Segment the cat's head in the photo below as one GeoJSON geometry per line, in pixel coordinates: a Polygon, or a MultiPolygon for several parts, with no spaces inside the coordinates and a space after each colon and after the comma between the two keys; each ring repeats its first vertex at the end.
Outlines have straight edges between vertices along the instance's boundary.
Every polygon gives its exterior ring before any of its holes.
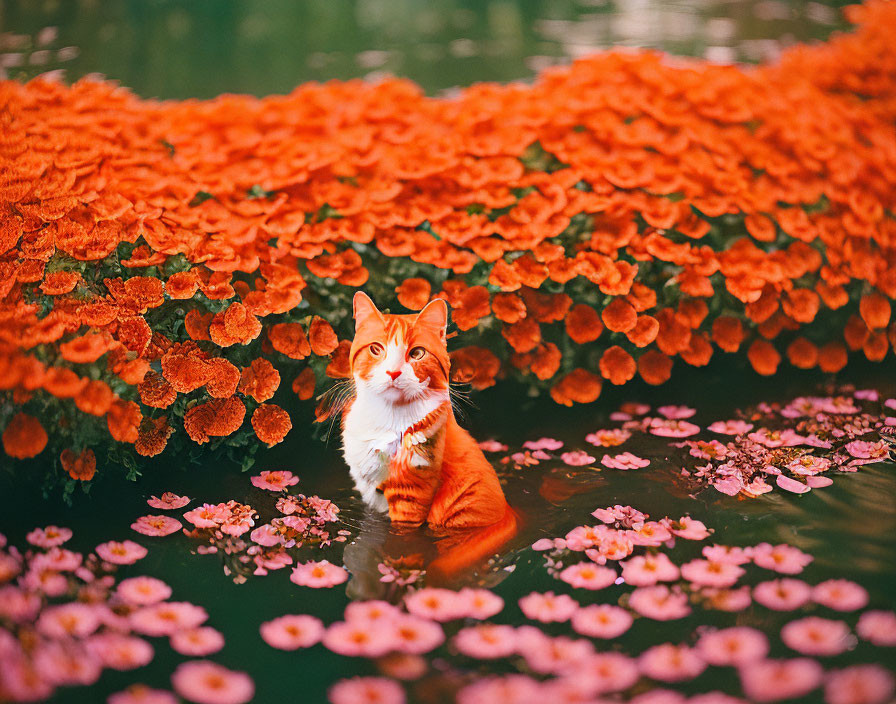
{"type": "Polygon", "coordinates": [[[362,387],[393,403],[405,403],[424,398],[433,392],[444,392],[448,390],[450,361],[448,353],[446,332],[448,311],[446,302],[441,299],[434,299],[417,314],[401,315],[382,313],[364,292],[356,292],[353,302],[353,310],[356,328],[350,351],[350,365],[356,388],[362,387]]]}

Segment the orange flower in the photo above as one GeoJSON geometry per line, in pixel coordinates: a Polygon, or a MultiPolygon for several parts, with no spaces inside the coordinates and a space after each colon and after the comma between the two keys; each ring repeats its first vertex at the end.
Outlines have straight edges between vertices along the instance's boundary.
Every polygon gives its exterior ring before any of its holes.
{"type": "Polygon", "coordinates": [[[261,329],[261,324],[257,317],[250,313],[242,303],[236,302],[230,304],[224,312],[215,315],[209,329],[210,336],[213,342],[222,347],[226,347],[236,344],[247,344],[259,336],[261,329]]]}
{"type": "Polygon", "coordinates": [[[142,421],[142,416],[139,407],[136,403],[119,399],[111,405],[107,414],[107,424],[110,434],[116,441],[133,444],[137,441],[139,427],[142,421]]]}
{"type": "Polygon", "coordinates": [[[863,350],[868,360],[875,362],[880,362],[885,358],[889,349],[889,344],[886,333],[883,331],[872,332],[863,346],[863,350]]]}
{"type": "Polygon", "coordinates": [[[245,395],[251,396],[257,403],[262,403],[272,398],[280,384],[280,374],[267,359],[259,358],[252,361],[250,365],[242,369],[238,390],[245,395]]]}
{"type": "Polygon", "coordinates": [[[515,268],[504,260],[500,259],[494,263],[488,279],[488,283],[499,288],[503,291],[514,291],[519,289],[522,285],[519,273],[515,268]]]}
{"type": "Polygon", "coordinates": [[[198,277],[194,271],[190,270],[183,272],[177,272],[168,277],[165,283],[165,289],[170,298],[177,300],[184,300],[192,298],[198,289],[199,283],[198,277]]]}
{"type": "Polygon", "coordinates": [[[506,324],[502,326],[501,334],[516,352],[525,353],[534,349],[541,341],[541,332],[539,324],[534,320],[527,317],[517,323],[510,325],[506,324]]]}
{"type": "Polygon", "coordinates": [[[512,324],[518,322],[526,317],[526,306],[520,296],[514,293],[498,293],[493,297],[491,306],[495,316],[499,320],[505,323],[512,324]]]}
{"type": "Polygon", "coordinates": [[[776,226],[771,219],[758,213],[754,213],[746,216],[744,223],[747,230],[757,241],[764,242],[774,242],[777,236],[776,226]]]}
{"type": "Polygon", "coordinates": [[[234,395],[225,399],[216,399],[191,407],[184,416],[184,428],[191,439],[198,444],[206,443],[211,437],[226,437],[237,431],[241,426],[245,416],[245,407],[241,400],[234,395]]]}
{"type": "Polygon", "coordinates": [[[885,297],[877,293],[872,293],[862,297],[860,301],[860,315],[870,330],[879,330],[887,327],[890,320],[891,312],[891,305],[889,300],[885,297]]]}
{"type": "Polygon", "coordinates": [[[795,367],[803,369],[810,369],[816,366],[818,362],[818,349],[816,345],[804,337],[800,336],[792,341],[787,347],[786,352],[789,362],[795,367]]]}
{"type": "Polygon", "coordinates": [[[489,350],[481,347],[469,346],[455,350],[450,353],[451,363],[451,380],[460,383],[469,383],[473,389],[480,390],[493,386],[501,365],[500,360],[489,350]]]}
{"type": "Polygon", "coordinates": [[[706,333],[699,332],[695,332],[691,335],[688,347],[680,352],[680,356],[684,361],[693,366],[704,366],[708,364],[713,354],[713,349],[706,333]]]}
{"type": "Polygon", "coordinates": [[[40,422],[32,416],[20,412],[11,418],[2,434],[2,443],[5,451],[8,456],[19,459],[25,459],[37,456],[46,446],[48,439],[47,434],[40,422]]]}
{"type": "Polygon", "coordinates": [[[327,356],[337,349],[339,342],[335,332],[330,324],[316,315],[311,321],[308,332],[308,338],[312,352],[316,355],[321,356],[327,356]]]}
{"type": "Polygon", "coordinates": [[[660,326],[658,321],[653,317],[649,315],[642,315],[638,317],[635,327],[628,331],[626,335],[630,342],[637,347],[641,348],[645,347],[654,341],[658,334],[660,326]]]}
{"type": "Polygon", "coordinates": [[[870,331],[861,317],[853,314],[848,320],[844,328],[844,338],[849,349],[854,351],[862,348],[870,335],[870,331]]]}
{"type": "Polygon", "coordinates": [[[326,377],[339,379],[351,377],[351,367],[349,357],[351,345],[351,340],[341,340],[338,345],[331,355],[330,360],[325,370],[326,377]]]}
{"type": "Polygon", "coordinates": [[[545,343],[537,347],[533,353],[533,357],[530,366],[531,371],[539,380],[546,380],[554,376],[559,369],[562,357],[561,353],[558,347],[552,343],[545,343]]]}
{"type": "Polygon", "coordinates": [[[155,419],[144,418],[139,428],[135,448],[136,452],[142,456],[149,457],[158,455],[165,449],[169,437],[175,430],[168,424],[166,415],[155,419]]]}
{"type": "Polygon", "coordinates": [[[134,307],[138,312],[143,313],[149,309],[161,306],[164,302],[164,285],[160,280],[150,277],[137,276],[124,281],[124,291],[126,295],[126,303],[134,307]]]}
{"type": "Polygon", "coordinates": [[[96,470],[96,458],[93,449],[86,448],[76,455],[71,449],[64,449],[61,453],[60,458],[60,462],[63,468],[73,479],[81,481],[89,481],[94,477],[96,470]]]}
{"type": "Polygon", "coordinates": [[[585,344],[596,340],[601,334],[604,328],[599,315],[592,307],[586,304],[576,304],[570,310],[565,319],[565,328],[568,336],[576,343],[585,344]]]}
{"type": "Polygon", "coordinates": [[[86,385],[88,380],[80,377],[72,370],[64,367],[48,367],[42,379],[42,387],[49,393],[59,398],[70,398],[74,397],[82,391],[86,385]]]}
{"type": "Polygon", "coordinates": [[[524,286],[521,292],[527,309],[527,317],[531,317],[541,323],[549,323],[563,320],[569,310],[573,300],[566,293],[543,293],[524,286]]]}
{"type": "Polygon", "coordinates": [[[94,333],[89,333],[65,343],[59,345],[60,355],[66,360],[75,363],[89,364],[97,360],[110,349],[109,339],[105,335],[94,333]]]}
{"type": "Polygon", "coordinates": [[[615,385],[621,385],[634,378],[637,371],[637,365],[634,359],[631,355],[618,345],[614,345],[606,350],[601,357],[599,364],[601,375],[615,385]]]}
{"type": "Polygon", "coordinates": [[[809,323],[814,319],[820,306],[819,295],[810,289],[801,288],[789,291],[782,301],[782,306],[783,310],[789,317],[798,322],[803,323],[809,323]]]}
{"type": "Polygon", "coordinates": [[[210,312],[205,314],[200,313],[198,309],[191,309],[186,314],[184,320],[184,326],[187,333],[192,340],[211,340],[209,332],[210,326],[215,314],[210,312]]]}
{"type": "Polygon", "coordinates": [[[822,281],[816,283],[815,289],[827,307],[833,310],[841,307],[849,301],[849,296],[843,286],[838,285],[832,286],[822,281]]]}
{"type": "Polygon", "coordinates": [[[90,415],[101,416],[107,413],[116,398],[110,387],[104,382],[100,380],[90,380],[84,387],[82,391],[74,398],[75,404],[79,410],[90,415]]]}
{"type": "Polygon", "coordinates": [[[258,439],[270,446],[277,444],[282,441],[293,426],[287,412],[275,404],[263,404],[256,408],[251,417],[251,423],[258,439]]]}
{"type": "Polygon", "coordinates": [[[204,385],[207,381],[209,372],[206,362],[195,343],[186,343],[172,348],[161,358],[162,374],[177,393],[188,393],[204,385]]]}
{"type": "Polygon", "coordinates": [[[574,403],[591,403],[599,397],[602,385],[599,377],[581,368],[576,368],[567,374],[556,384],[551,388],[550,393],[553,400],[559,404],[571,407],[574,403]]]}
{"type": "Polygon", "coordinates": [[[431,284],[426,279],[418,278],[408,278],[403,281],[395,290],[397,294],[398,301],[406,308],[410,310],[419,311],[429,302],[431,294],[431,284]]]}
{"type": "Polygon", "coordinates": [[[679,303],[677,311],[678,317],[684,321],[690,328],[695,329],[699,327],[708,314],[708,304],[702,299],[693,298],[689,299],[682,299],[679,303]]]}
{"type": "Polygon", "coordinates": [[[666,355],[656,350],[649,350],[641,354],[638,360],[638,371],[643,380],[649,384],[654,385],[662,384],[670,378],[673,364],[672,359],[666,355]]]}
{"type": "Polygon", "coordinates": [[[293,393],[296,393],[300,400],[307,400],[313,397],[316,384],[316,378],[312,367],[305,367],[297,376],[293,381],[292,386],[293,393]]]}
{"type": "Polygon", "coordinates": [[[751,345],[747,352],[748,358],[755,371],[760,374],[768,376],[774,374],[781,360],[781,356],[773,345],[767,341],[762,339],[756,339],[751,345]]]}
{"type": "Polygon", "coordinates": [[[41,291],[48,295],[62,295],[71,292],[81,280],[81,275],[77,272],[59,271],[46,275],[40,286],[41,291]]]}
{"type": "Polygon", "coordinates": [[[217,398],[226,398],[233,395],[236,391],[241,378],[240,370],[234,364],[223,358],[212,358],[206,362],[206,389],[210,396],[217,398]]]}
{"type": "Polygon", "coordinates": [[[729,316],[720,316],[713,321],[712,330],[712,339],[721,349],[727,352],[736,352],[739,348],[744,339],[745,334],[740,320],[729,316]]]}
{"type": "Polygon", "coordinates": [[[836,342],[830,342],[819,348],[818,365],[822,371],[831,373],[836,372],[845,367],[848,361],[848,356],[847,351],[843,344],[836,342]]]}
{"type": "Polygon", "coordinates": [[[146,374],[138,386],[141,402],[145,405],[155,408],[164,409],[170,406],[177,397],[177,393],[170,383],[162,376],[153,370],[149,370],[146,374]]]}
{"type": "Polygon", "coordinates": [[[144,354],[149,343],[152,337],[152,330],[144,319],[138,316],[133,316],[119,319],[116,337],[128,350],[135,352],[138,356],[144,354]]]}
{"type": "Polygon", "coordinates": [[[657,312],[656,317],[659,327],[656,339],[657,345],[662,352],[670,356],[683,351],[689,347],[692,335],[690,327],[682,321],[670,307],[657,312]]]}
{"type": "Polygon", "coordinates": [[[312,350],[302,326],[297,323],[279,323],[272,326],[268,331],[268,337],[274,349],[292,359],[303,359],[311,354],[312,350]]]}
{"type": "Polygon", "coordinates": [[[623,298],[618,297],[613,299],[609,305],[605,307],[601,315],[604,325],[610,330],[614,332],[627,332],[633,329],[637,323],[637,313],[634,307],[623,298]]]}
{"type": "Polygon", "coordinates": [[[457,326],[462,331],[471,329],[477,325],[480,319],[490,314],[489,297],[488,289],[483,286],[472,286],[463,290],[456,295],[451,314],[451,319],[457,326]]]}

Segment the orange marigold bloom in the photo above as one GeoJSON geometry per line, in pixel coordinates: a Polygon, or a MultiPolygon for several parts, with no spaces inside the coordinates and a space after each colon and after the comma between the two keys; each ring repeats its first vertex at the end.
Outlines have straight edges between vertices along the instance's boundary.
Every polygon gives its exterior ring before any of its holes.
{"type": "Polygon", "coordinates": [[[406,308],[410,310],[419,311],[429,302],[431,294],[431,286],[430,282],[422,278],[408,278],[403,281],[395,290],[397,294],[398,301],[406,308]]]}
{"type": "Polygon", "coordinates": [[[330,361],[325,370],[326,377],[335,378],[351,378],[351,368],[349,356],[351,345],[351,340],[341,340],[338,345],[331,355],[330,361]]]}
{"type": "Polygon", "coordinates": [[[42,380],[43,389],[49,393],[59,398],[70,398],[74,397],[83,390],[86,385],[88,380],[77,375],[73,370],[63,367],[54,367],[47,368],[42,380]]]}
{"type": "Polygon", "coordinates": [[[849,301],[849,296],[844,287],[840,285],[829,285],[823,281],[820,281],[815,284],[815,289],[827,307],[833,310],[840,308],[849,301]]]}
{"type": "Polygon", "coordinates": [[[259,336],[262,328],[261,324],[257,317],[249,312],[245,305],[239,302],[232,302],[224,312],[216,315],[211,323],[209,331],[213,342],[222,347],[238,344],[247,344],[259,336]]]}
{"type": "Polygon", "coordinates": [[[803,369],[810,369],[816,366],[818,362],[818,349],[816,345],[804,337],[800,336],[791,341],[786,350],[786,354],[791,364],[795,367],[803,369]]]}
{"type": "Polygon", "coordinates": [[[197,309],[191,309],[186,314],[184,320],[184,326],[187,333],[192,340],[211,340],[209,332],[211,323],[214,317],[214,313],[210,313],[203,314],[197,309]]]}
{"type": "Polygon", "coordinates": [[[503,291],[514,291],[519,289],[522,284],[520,276],[517,270],[503,259],[500,259],[494,263],[488,279],[488,283],[499,288],[503,291]]]}
{"type": "Polygon", "coordinates": [[[783,311],[791,318],[796,321],[802,323],[808,323],[813,321],[820,306],[820,300],[818,294],[810,289],[802,288],[789,291],[783,299],[782,304],[783,311]]]}
{"type": "Polygon", "coordinates": [[[554,376],[559,369],[562,357],[562,355],[558,347],[552,343],[547,343],[539,345],[533,353],[533,357],[530,366],[531,371],[539,380],[546,380],[554,376]]]}
{"type": "Polygon", "coordinates": [[[727,352],[736,352],[739,348],[744,339],[745,335],[741,321],[736,318],[728,316],[720,316],[713,321],[712,330],[712,338],[718,347],[727,352]]]}
{"type": "Polygon", "coordinates": [[[676,313],[670,307],[657,311],[656,318],[659,324],[659,328],[656,339],[657,346],[664,354],[673,355],[687,349],[690,344],[692,333],[690,327],[681,321],[676,313]]]}
{"type": "Polygon", "coordinates": [[[337,349],[339,341],[335,332],[330,324],[326,321],[319,317],[315,316],[310,323],[308,333],[308,338],[312,352],[318,356],[327,356],[337,349]]]}
{"type": "Polygon", "coordinates": [[[660,328],[659,321],[655,318],[649,315],[638,316],[636,326],[626,333],[626,336],[632,344],[640,348],[646,347],[656,339],[660,328]]]}
{"type": "Polygon", "coordinates": [[[574,403],[591,403],[599,397],[602,385],[599,377],[581,368],[576,368],[567,374],[556,384],[551,388],[550,393],[553,400],[559,404],[571,407],[574,403]]]}
{"type": "Polygon", "coordinates": [[[587,304],[576,304],[569,311],[565,320],[565,329],[570,339],[579,344],[585,344],[596,340],[601,334],[604,327],[596,310],[587,304]]]}
{"type": "Polygon", "coordinates": [[[493,296],[491,307],[495,317],[499,320],[505,323],[512,324],[518,322],[526,317],[526,305],[520,296],[514,293],[498,293],[493,296]]]}
{"type": "Polygon", "coordinates": [[[477,325],[480,319],[490,314],[489,297],[488,289],[483,286],[473,286],[464,289],[455,296],[451,316],[452,320],[457,326],[462,331],[471,329],[477,325]]]}
{"type": "Polygon", "coordinates": [[[205,385],[209,395],[215,398],[226,398],[233,395],[236,391],[241,378],[240,370],[234,364],[223,358],[212,358],[206,362],[207,381],[205,385]]]}
{"type": "Polygon", "coordinates": [[[614,332],[627,332],[633,329],[637,323],[637,313],[634,307],[623,298],[617,296],[610,304],[605,307],[601,315],[604,325],[610,330],[614,332]]]}
{"type": "Polygon", "coordinates": [[[670,357],[656,350],[649,350],[641,354],[638,360],[638,371],[643,380],[649,384],[654,385],[662,384],[670,378],[673,362],[670,357]]]}
{"type": "Polygon", "coordinates": [[[167,422],[167,416],[163,416],[154,419],[144,418],[138,430],[138,435],[135,445],[135,450],[139,455],[148,457],[158,455],[165,449],[169,437],[174,431],[167,422]]]}
{"type": "Polygon", "coordinates": [[[153,277],[146,277],[140,276],[124,280],[124,290],[127,295],[127,302],[136,308],[140,313],[144,313],[148,309],[160,306],[164,303],[164,285],[160,280],[153,277]]]}
{"type": "Polygon", "coordinates": [[[93,363],[109,350],[109,341],[105,334],[89,333],[59,345],[60,355],[69,362],[86,364],[93,363]]]}
{"type": "Polygon", "coordinates": [[[225,399],[214,399],[205,403],[194,406],[188,410],[184,416],[184,428],[192,440],[198,444],[206,443],[211,437],[225,437],[237,431],[242,424],[245,414],[245,407],[242,401],[236,396],[232,396],[225,399]]]}
{"type": "Polygon", "coordinates": [[[119,399],[113,402],[106,415],[109,432],[117,442],[135,443],[138,436],[138,430],[143,417],[139,407],[136,403],[119,399]]]}
{"type": "Polygon", "coordinates": [[[275,404],[263,404],[256,408],[251,417],[251,423],[258,439],[270,446],[277,444],[283,440],[292,427],[291,421],[287,412],[275,404]]]}
{"type": "Polygon", "coordinates": [[[450,353],[451,363],[451,380],[460,383],[469,383],[473,389],[480,390],[493,386],[501,367],[501,362],[491,351],[485,348],[473,346],[469,346],[455,350],[450,353]]]}
{"type": "Polygon", "coordinates": [[[78,395],[74,397],[74,402],[78,409],[85,413],[96,416],[101,416],[107,413],[116,398],[114,393],[106,383],[100,380],[90,380],[78,395]]]}
{"type": "Polygon", "coordinates": [[[678,316],[686,322],[690,328],[695,329],[699,327],[708,314],[708,306],[705,300],[698,298],[692,298],[690,299],[682,299],[679,303],[677,310],[678,316]]]}
{"type": "Polygon", "coordinates": [[[153,370],[149,370],[145,375],[143,379],[138,385],[138,390],[142,404],[155,408],[164,409],[170,406],[177,397],[177,393],[170,383],[162,376],[153,370]]]}
{"type": "Polygon", "coordinates": [[[73,479],[81,481],[89,481],[94,477],[96,470],[96,458],[92,449],[86,448],[76,455],[71,449],[64,449],[61,453],[60,458],[60,462],[63,468],[73,479]]]}
{"type": "Polygon", "coordinates": [[[41,291],[48,295],[62,295],[71,292],[77,285],[81,279],[80,273],[68,271],[60,271],[47,274],[40,286],[41,291]]]}
{"type": "Polygon", "coordinates": [[[637,371],[637,364],[633,357],[620,346],[614,345],[606,350],[601,357],[599,364],[601,375],[615,385],[620,385],[624,384],[633,378],[637,371]]]}
{"type": "Polygon", "coordinates": [[[837,342],[829,342],[821,347],[819,351],[818,366],[822,371],[831,373],[836,372],[845,367],[848,361],[848,354],[844,344],[837,342]]]}
{"type": "Polygon", "coordinates": [[[539,324],[534,320],[527,317],[519,322],[511,325],[506,324],[502,326],[502,335],[516,352],[525,353],[534,349],[541,341],[541,332],[539,324]]]}
{"type": "Polygon", "coordinates": [[[257,403],[262,403],[272,398],[280,384],[280,374],[267,359],[259,358],[252,361],[249,366],[243,368],[238,388],[239,392],[252,397],[257,403]]]}
{"type": "Polygon", "coordinates": [[[140,383],[150,368],[150,362],[143,358],[138,358],[129,360],[125,357],[123,360],[118,362],[111,367],[113,372],[126,383],[130,385],[136,385],[140,383]]]}
{"type": "Polygon", "coordinates": [[[300,400],[307,400],[313,397],[316,385],[316,378],[313,370],[310,366],[304,368],[296,377],[293,381],[292,386],[293,393],[296,393],[300,400]]]}
{"type": "Polygon", "coordinates": [[[882,361],[886,356],[889,349],[889,344],[886,333],[882,330],[871,333],[863,346],[863,350],[866,356],[870,361],[877,362],[882,361]]]}
{"type": "Polygon", "coordinates": [[[566,293],[544,293],[524,286],[521,292],[527,309],[527,317],[531,317],[541,323],[549,323],[563,320],[572,305],[572,300],[566,293]]]}
{"type": "Polygon", "coordinates": [[[781,360],[781,357],[776,348],[769,342],[763,339],[756,339],[750,346],[747,353],[748,358],[755,371],[760,374],[768,376],[774,374],[781,360]]]}
{"type": "Polygon", "coordinates": [[[125,318],[119,319],[116,335],[117,339],[129,350],[136,353],[138,356],[143,354],[149,344],[152,337],[152,330],[144,319],[138,315],[125,318]]]}
{"type": "Polygon", "coordinates": [[[268,337],[274,349],[292,359],[303,359],[310,355],[312,351],[303,327],[298,323],[277,323],[268,330],[268,337]]]}
{"type": "Polygon", "coordinates": [[[688,347],[680,352],[680,356],[684,361],[693,366],[704,366],[708,364],[713,354],[713,348],[709,341],[707,334],[702,332],[692,333],[688,347]]]}
{"type": "Polygon", "coordinates": [[[185,343],[169,350],[161,359],[162,374],[171,384],[177,393],[188,393],[206,384],[208,379],[209,369],[204,358],[194,343],[185,343]]]}
{"type": "Polygon", "coordinates": [[[198,289],[199,285],[199,278],[193,270],[173,273],[165,282],[165,289],[170,298],[178,300],[184,300],[192,298],[198,289]]]}
{"type": "Polygon", "coordinates": [[[861,298],[859,307],[861,316],[868,328],[872,330],[879,330],[887,327],[890,320],[891,312],[891,305],[889,300],[880,294],[876,293],[872,293],[866,295],[861,298]]]}
{"type": "Polygon", "coordinates": [[[776,227],[774,221],[762,214],[754,213],[746,216],[744,223],[747,230],[756,241],[767,242],[774,242],[777,236],[776,227]]]}
{"type": "Polygon", "coordinates": [[[46,446],[48,439],[47,433],[39,421],[31,415],[20,412],[11,418],[2,434],[2,444],[7,455],[14,458],[23,459],[34,457],[40,453],[46,446]]]}
{"type": "Polygon", "coordinates": [[[849,349],[854,351],[862,348],[871,333],[862,318],[854,314],[848,319],[844,329],[844,338],[849,349]]]}

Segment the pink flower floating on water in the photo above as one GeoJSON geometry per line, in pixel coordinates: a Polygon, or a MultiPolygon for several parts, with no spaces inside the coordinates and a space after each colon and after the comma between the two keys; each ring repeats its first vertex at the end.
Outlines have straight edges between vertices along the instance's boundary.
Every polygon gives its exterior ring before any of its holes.
{"type": "Polygon", "coordinates": [[[639,457],[629,452],[627,452],[612,456],[605,454],[601,460],[601,464],[609,468],[622,470],[637,469],[646,467],[650,464],[650,460],[639,457]]]}
{"type": "Polygon", "coordinates": [[[816,689],[822,682],[823,672],[822,667],[815,661],[804,657],[786,660],[761,660],[746,664],[740,668],[739,673],[743,689],[748,698],[757,702],[771,702],[801,697],[816,689]]]}
{"type": "Polygon", "coordinates": [[[322,637],[322,642],[327,649],[346,656],[379,657],[391,651],[395,648],[394,634],[386,623],[366,621],[335,622],[327,628],[322,637]]]}
{"type": "Polygon", "coordinates": [[[618,606],[607,604],[594,604],[580,608],[571,616],[571,627],[579,634],[594,638],[613,639],[625,633],[631,626],[633,622],[633,617],[628,611],[618,606]]]}
{"type": "Polygon", "coordinates": [[[805,567],[814,559],[809,555],[792,546],[785,544],[773,545],[763,542],[753,547],[753,563],[760,567],[789,575],[801,573],[805,567]]]}
{"type": "Polygon", "coordinates": [[[120,692],[112,694],[107,700],[107,704],[179,704],[179,700],[173,693],[163,690],[153,689],[141,684],[135,684],[120,692]]]}
{"type": "Polygon", "coordinates": [[[308,615],[285,615],[264,623],[260,627],[260,633],[264,641],[272,647],[283,650],[295,650],[309,647],[320,641],[324,631],[323,623],[318,618],[308,615]]]}
{"type": "Polygon", "coordinates": [[[564,594],[558,594],[550,591],[545,593],[533,592],[526,596],[519,599],[519,606],[527,618],[545,623],[567,621],[579,607],[578,603],[569,596],[564,594]]]}
{"type": "Polygon", "coordinates": [[[444,622],[464,617],[466,613],[466,605],[458,592],[448,589],[429,587],[412,592],[406,596],[404,602],[405,606],[410,613],[421,617],[428,618],[435,621],[444,622]]]}
{"type": "Polygon", "coordinates": [[[348,572],[342,567],[324,561],[312,561],[300,564],[294,568],[289,580],[298,585],[315,588],[333,587],[344,582],[348,579],[348,572]]]}
{"type": "Polygon", "coordinates": [[[651,586],[659,582],[676,581],[680,575],[680,570],[669,558],[666,554],[662,553],[637,555],[621,563],[622,567],[622,577],[625,582],[634,586],[651,586]]]}
{"type": "Polygon", "coordinates": [[[680,591],[671,589],[664,585],[639,587],[630,594],[629,606],[641,615],[654,620],[663,621],[679,619],[684,617],[691,613],[691,608],[686,594],[680,591]]]}
{"type": "Polygon", "coordinates": [[[183,655],[192,656],[204,656],[217,652],[225,646],[225,640],[222,634],[214,628],[204,626],[200,627],[178,630],[170,635],[169,642],[173,650],[183,655]]]}
{"type": "Polygon", "coordinates": [[[888,647],[896,647],[896,612],[879,610],[865,611],[860,617],[856,627],[856,631],[859,637],[877,646],[888,647]]]}
{"type": "Polygon", "coordinates": [[[753,429],[754,425],[742,420],[730,420],[728,421],[718,421],[714,422],[708,426],[708,430],[715,433],[725,435],[742,435],[753,429]]]}
{"type": "Polygon", "coordinates": [[[869,600],[868,592],[862,587],[853,581],[842,579],[831,579],[816,585],[812,590],[812,600],[816,603],[837,611],[845,612],[858,610],[865,607],[869,600]]]}
{"type": "Polygon", "coordinates": [[[560,457],[561,461],[570,466],[586,466],[592,464],[596,461],[596,458],[581,450],[576,450],[574,451],[562,453],[560,457]]]}
{"type": "Polygon", "coordinates": [[[884,704],[891,701],[894,691],[894,677],[892,673],[883,667],[875,664],[855,665],[828,673],[825,684],[825,701],[829,704],[884,704]]]}
{"type": "Polygon", "coordinates": [[[109,541],[98,545],[95,549],[96,554],[103,560],[110,563],[118,565],[129,565],[146,556],[148,552],[146,548],[130,540],[126,540],[121,542],[115,541],[109,541]]]}
{"type": "Polygon", "coordinates": [[[105,633],[93,636],[86,643],[88,650],[99,658],[104,667],[120,671],[132,670],[147,665],[152,659],[154,655],[153,647],[145,640],[132,636],[111,632],[105,633]]]}
{"type": "Polygon", "coordinates": [[[523,443],[523,447],[528,450],[539,451],[539,450],[551,452],[559,449],[563,446],[563,442],[553,438],[543,437],[539,439],[527,441],[523,443]]]}
{"type": "Polygon", "coordinates": [[[485,620],[497,614],[503,609],[504,601],[501,597],[486,589],[478,588],[463,588],[458,593],[459,609],[465,617],[480,620],[485,620]]]}
{"type": "Polygon", "coordinates": [[[571,565],[563,569],[558,575],[560,579],[575,588],[582,588],[592,590],[603,589],[613,584],[617,577],[616,571],[610,568],[584,562],[571,565]]]}
{"type": "Polygon", "coordinates": [[[180,521],[168,516],[159,515],[155,516],[150,515],[138,518],[131,526],[132,529],[141,534],[149,536],[166,536],[174,533],[182,529],[182,525],[180,521]]]}
{"type": "Polygon", "coordinates": [[[762,632],[750,627],[742,626],[736,626],[728,628],[704,632],[700,637],[697,643],[697,649],[705,661],[712,665],[721,666],[739,666],[765,658],[769,651],[769,641],[762,632]]]}
{"type": "Polygon", "coordinates": [[[768,608],[778,611],[789,611],[797,609],[809,602],[812,594],[812,588],[802,580],[786,578],[767,581],[756,584],[753,590],[753,597],[755,601],[768,608]]]}
{"type": "Polygon", "coordinates": [[[790,648],[804,655],[821,656],[832,656],[843,652],[851,645],[851,633],[847,625],[843,622],[812,616],[790,622],[781,629],[781,640],[790,648]]]}
{"type": "Polygon", "coordinates": [[[63,527],[51,526],[42,529],[37,528],[27,533],[26,538],[27,542],[37,547],[46,548],[50,548],[59,546],[70,540],[73,534],[71,529],[63,527]]]}
{"type": "Polygon", "coordinates": [[[508,450],[508,446],[493,439],[481,441],[478,444],[480,448],[485,452],[504,452],[508,450]]]}
{"type": "Polygon", "coordinates": [[[171,596],[172,592],[171,587],[161,580],[147,576],[140,576],[122,580],[117,587],[118,596],[126,602],[135,605],[148,605],[163,601],[171,596]]]}
{"type": "Polygon", "coordinates": [[[171,677],[172,684],[176,692],[185,699],[198,704],[245,704],[253,698],[255,691],[254,683],[247,673],[230,670],[213,662],[203,660],[187,661],[178,666],[171,677]]]}
{"type": "Polygon", "coordinates": [[[700,432],[700,427],[684,420],[652,418],[646,430],[651,434],[662,437],[680,438],[692,436],[700,432]]]}
{"type": "Polygon", "coordinates": [[[152,496],[147,502],[150,507],[162,510],[172,510],[182,508],[189,504],[191,500],[188,496],[180,496],[172,492],[164,492],[161,497],[152,496]]]}
{"type": "Polygon", "coordinates": [[[681,576],[695,585],[723,588],[732,587],[745,572],[743,568],[731,563],[711,561],[711,560],[695,559],[681,566],[681,576]]]}
{"type": "Polygon", "coordinates": [[[453,640],[454,647],[463,654],[476,659],[493,659],[506,657],[517,651],[517,631],[510,625],[482,624],[461,629],[456,635],[453,640]]]}
{"type": "Polygon", "coordinates": [[[671,526],[671,532],[677,536],[689,540],[702,540],[706,538],[711,534],[703,522],[687,516],[680,518],[677,522],[673,522],[671,526]]]}
{"type": "Polygon", "coordinates": [[[648,648],[639,658],[638,664],[642,673],[652,679],[667,682],[678,682],[692,679],[702,673],[707,666],[706,662],[697,651],[687,646],[665,643],[648,648]]]}
{"type": "Polygon", "coordinates": [[[632,434],[630,430],[615,428],[617,429],[602,429],[586,435],[585,438],[586,442],[599,447],[611,447],[620,445],[630,438],[632,434]]]}
{"type": "Polygon", "coordinates": [[[400,684],[388,679],[380,677],[357,677],[339,681],[328,690],[328,699],[331,704],[405,704],[406,700],[404,691],[400,684]]]}
{"type": "Polygon", "coordinates": [[[696,414],[696,409],[681,405],[664,405],[666,406],[661,406],[656,409],[657,413],[666,418],[678,420],[685,419],[692,417],[696,414]]]}
{"type": "Polygon", "coordinates": [[[285,491],[288,487],[296,485],[299,481],[298,477],[294,476],[292,472],[283,470],[277,471],[263,471],[258,475],[251,477],[251,483],[256,487],[270,491],[276,492],[285,491]]]}
{"type": "Polygon", "coordinates": [[[196,628],[207,620],[208,615],[205,609],[188,602],[162,602],[145,606],[131,613],[129,617],[130,626],[137,632],[151,636],[169,636],[181,630],[196,628]]]}

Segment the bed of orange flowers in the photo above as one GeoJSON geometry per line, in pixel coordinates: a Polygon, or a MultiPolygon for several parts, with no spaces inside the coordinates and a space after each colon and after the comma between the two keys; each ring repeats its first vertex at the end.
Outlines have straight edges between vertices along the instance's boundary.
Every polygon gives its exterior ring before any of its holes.
{"type": "Polygon", "coordinates": [[[836,372],[853,353],[882,361],[896,341],[890,310],[896,286],[896,4],[876,1],[848,9],[857,29],[818,46],[791,48],[777,65],[750,68],[715,65],[648,52],[606,52],[541,74],[533,85],[474,85],[449,98],[430,98],[404,80],[303,85],[284,97],[222,96],[211,101],[148,102],[111,83],[84,80],[70,87],[46,80],[0,83],[0,421],[5,454],[24,459],[49,450],[72,479],[89,480],[97,469],[96,449],[108,447],[112,461],[134,468],[134,455],[157,456],[171,440],[231,447],[280,442],[292,426],[287,411],[270,402],[281,383],[303,399],[315,398],[332,378],[346,376],[352,293],[362,286],[384,307],[418,310],[434,295],[448,298],[460,337],[452,361],[455,378],[483,389],[505,375],[521,376],[562,404],[595,401],[605,383],[620,385],[638,376],[653,385],[667,380],[675,363],[703,366],[716,352],[744,354],[758,374],[774,374],[782,364],[836,372]]]}

